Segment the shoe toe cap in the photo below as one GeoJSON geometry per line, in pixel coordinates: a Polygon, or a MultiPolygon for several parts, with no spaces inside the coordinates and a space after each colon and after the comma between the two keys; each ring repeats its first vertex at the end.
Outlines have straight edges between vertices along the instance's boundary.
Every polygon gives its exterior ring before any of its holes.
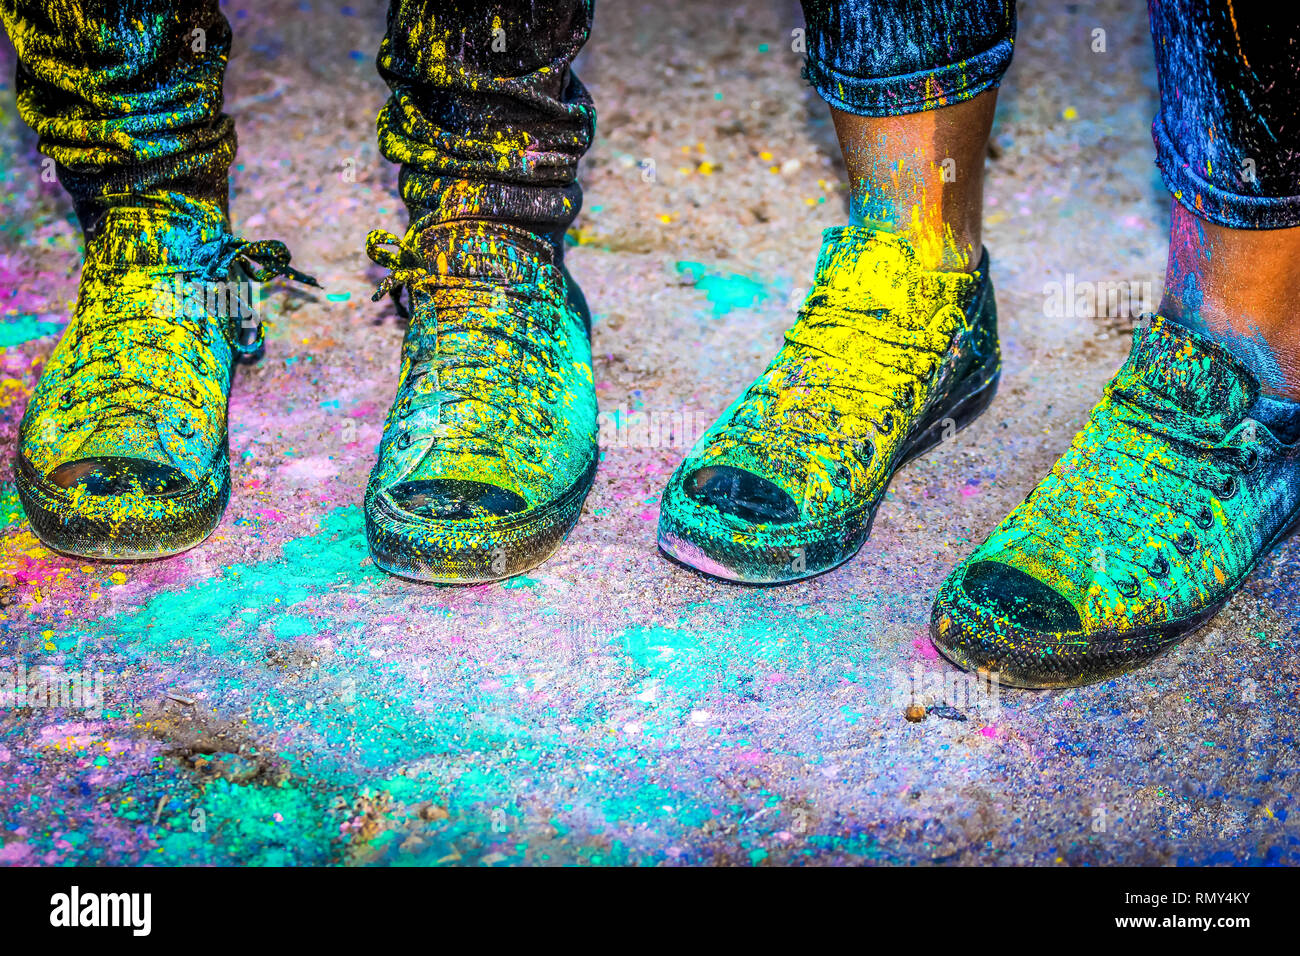
{"type": "Polygon", "coordinates": [[[58,487],[70,490],[78,489],[86,494],[99,497],[161,496],[184,492],[194,488],[194,482],[178,469],[172,466],[140,458],[102,456],[85,458],[61,464],[50,473],[48,480],[58,487]]]}
{"type": "Polygon", "coordinates": [[[484,482],[456,479],[420,479],[401,482],[388,489],[386,494],[402,512],[427,520],[444,520],[448,521],[505,517],[526,510],[528,502],[518,493],[484,482]]]}
{"type": "Polygon", "coordinates": [[[711,506],[722,512],[752,523],[771,524],[786,524],[796,522],[800,516],[799,508],[793,497],[770,480],[733,466],[718,465],[699,468],[688,474],[683,484],[683,490],[687,496],[699,503],[711,506]]]}
{"type": "Polygon", "coordinates": [[[1081,620],[1078,612],[1071,602],[1048,585],[1024,571],[999,561],[986,560],[976,562],[968,567],[962,580],[962,591],[965,599],[985,612],[1007,622],[1023,634],[1039,635],[1046,637],[1079,631],[1081,620]]]}

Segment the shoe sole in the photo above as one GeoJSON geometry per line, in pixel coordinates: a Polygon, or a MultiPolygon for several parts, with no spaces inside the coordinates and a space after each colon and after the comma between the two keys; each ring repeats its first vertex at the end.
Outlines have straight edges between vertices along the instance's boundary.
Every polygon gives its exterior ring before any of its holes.
{"type": "MultiPolygon", "coordinates": [[[[1061,689],[1097,683],[1137,669],[1190,638],[1208,625],[1228,604],[1268,555],[1287,538],[1300,531],[1300,507],[1296,508],[1282,527],[1258,553],[1236,584],[1224,596],[1193,616],[1123,635],[1113,631],[1102,632],[1089,639],[1082,653],[1070,655],[1050,655],[1057,667],[1050,670],[1041,666],[1046,656],[1012,648],[1011,656],[1018,654],[1026,659],[1025,664],[1005,660],[1009,655],[998,651],[995,643],[977,635],[969,635],[958,624],[956,640],[949,640],[942,623],[949,616],[936,605],[932,613],[930,632],[931,643],[944,658],[961,669],[995,676],[1000,685],[1020,689],[1061,689]]],[[[946,632],[953,630],[950,618],[946,632]]]]}
{"type": "Polygon", "coordinates": [[[15,485],[21,503],[33,531],[41,542],[58,553],[73,557],[111,561],[141,561],[168,557],[185,552],[203,542],[217,527],[232,493],[228,454],[224,452],[205,480],[199,482],[197,489],[168,496],[151,496],[144,500],[121,497],[97,499],[93,514],[63,489],[48,482],[18,453],[15,463],[15,485]]]}
{"type": "Polygon", "coordinates": [[[894,478],[902,468],[942,442],[949,427],[955,435],[985,412],[995,397],[1000,379],[1000,351],[995,348],[987,359],[964,377],[946,403],[931,410],[916,428],[875,501],[864,511],[837,516],[838,529],[811,541],[791,541],[775,546],[727,542],[718,549],[731,551],[735,558],[726,563],[707,553],[677,529],[678,523],[665,508],[659,525],[658,546],[667,557],[700,573],[733,583],[768,586],[792,583],[825,574],[855,557],[870,536],[876,512],[894,478]],[[795,571],[790,560],[793,549],[803,549],[804,570],[795,571]],[[745,571],[741,565],[762,570],[745,571]]]}
{"type": "Polygon", "coordinates": [[[374,564],[392,575],[423,583],[452,584],[477,584],[506,579],[535,568],[552,555],[575,525],[594,480],[598,457],[597,453],[583,475],[555,500],[522,513],[497,519],[441,521],[419,518],[391,507],[378,490],[367,489],[365,508],[367,537],[374,564]]]}

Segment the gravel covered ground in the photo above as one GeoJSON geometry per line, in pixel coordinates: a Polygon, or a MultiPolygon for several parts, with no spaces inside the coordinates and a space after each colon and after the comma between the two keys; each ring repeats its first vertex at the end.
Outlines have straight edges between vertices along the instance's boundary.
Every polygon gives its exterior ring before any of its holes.
{"type": "MultiPolygon", "coordinates": [[[[792,587],[750,590],[704,579],[658,556],[654,538],[661,486],[686,449],[631,427],[611,434],[582,521],[552,560],[526,577],[468,589],[416,585],[384,575],[367,558],[360,501],[395,380],[401,321],[369,296],[379,275],[362,253],[367,230],[405,226],[394,172],[376,152],[372,120],[386,93],[374,70],[383,3],[227,2],[237,39],[226,88],[241,140],[232,198],[236,231],[250,238],[284,238],[324,291],[278,298],[266,358],[239,371],[229,413],[236,489],[222,525],[206,545],[177,558],[127,566],[77,563],[41,548],[20,514],[10,466],[20,414],[74,300],[81,252],[69,205],[57,184],[43,182],[34,140],[14,111],[12,49],[0,52],[0,676],[19,667],[103,670],[102,708],[0,708],[0,863],[1041,863],[1299,863],[1295,732],[1300,538],[1280,547],[1207,630],[1137,674],[1078,691],[985,694],[935,657],[926,637],[931,598],[940,582],[1055,461],[1126,354],[1129,319],[1047,314],[1045,286],[1068,281],[1148,283],[1158,299],[1169,210],[1148,134],[1157,94],[1142,6],[1026,1],[988,162],[988,231],[1004,337],[1003,389],[988,415],[899,474],[862,554],[838,571],[792,587]],[[911,680],[941,713],[911,724],[902,716],[911,680]],[[1095,29],[1106,30],[1106,52],[1092,52],[1095,29]]],[[[569,261],[595,312],[595,368],[602,410],[679,418],[690,432],[704,427],[769,360],[811,275],[822,228],[845,221],[845,177],[825,107],[801,80],[790,32],[803,25],[796,2],[669,4],[604,0],[579,70],[598,101],[598,140],[582,169],[587,205],[572,234],[569,261]]]]}

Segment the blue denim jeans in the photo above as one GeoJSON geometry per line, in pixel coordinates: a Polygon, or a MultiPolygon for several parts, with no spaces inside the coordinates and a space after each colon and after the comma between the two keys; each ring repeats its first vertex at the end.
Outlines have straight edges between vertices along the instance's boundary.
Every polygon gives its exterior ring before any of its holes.
{"type": "MultiPolygon", "coordinates": [[[[1252,9],[1223,0],[1149,0],[1149,13],[1160,87],[1160,109],[1153,125],[1157,164],[1173,197],[1196,216],[1228,227],[1271,229],[1300,225],[1300,9],[1277,4],[1252,9]]],[[[807,78],[831,107],[862,116],[893,116],[933,109],[967,100],[996,86],[1011,60],[1017,22],[1012,0],[803,0],[807,31],[807,78]]]]}
{"type": "MultiPolygon", "coordinates": [[[[592,136],[596,111],[569,66],[587,37],[595,0],[394,0],[378,67],[394,92],[378,123],[383,153],[402,165],[402,193],[412,208],[440,210],[448,217],[481,216],[515,219],[545,230],[565,227],[579,207],[576,167],[592,136]],[[503,24],[503,51],[494,49],[492,24],[503,24]],[[414,36],[437,37],[438,43],[411,43],[414,36]]],[[[231,34],[215,0],[0,0],[0,13],[19,52],[19,110],[41,136],[41,149],[53,158],[80,211],[142,192],[167,191],[225,205],[226,170],[235,150],[233,125],[221,112],[220,90],[231,34]],[[195,54],[187,38],[198,26],[207,30],[207,50],[195,54]]],[[[1280,4],[1252,9],[1223,0],[1149,0],[1162,103],[1153,129],[1159,167],[1173,196],[1197,216],[1233,228],[1277,228],[1300,224],[1300,10],[1280,4]]],[[[1011,60],[1016,28],[1014,0],[804,0],[808,80],[832,107],[863,116],[901,115],[958,103],[996,86],[1011,60]]]]}
{"type": "Polygon", "coordinates": [[[1158,165],[1168,189],[1183,206],[1201,218],[1232,228],[1275,229],[1300,225],[1300,9],[1289,4],[1257,5],[1214,0],[1149,0],[1149,10],[1160,88],[1160,110],[1153,125],[1158,165]]]}
{"type": "Polygon", "coordinates": [[[997,86],[1011,61],[1016,28],[1015,0],[801,0],[807,26],[805,75],[829,106],[850,114],[878,117],[916,113],[964,101],[997,86]]]}

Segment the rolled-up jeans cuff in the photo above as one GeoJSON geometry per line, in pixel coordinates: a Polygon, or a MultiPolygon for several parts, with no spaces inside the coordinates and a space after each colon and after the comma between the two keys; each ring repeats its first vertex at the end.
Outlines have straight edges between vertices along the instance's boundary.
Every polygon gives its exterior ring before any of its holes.
{"type": "Polygon", "coordinates": [[[810,50],[805,66],[805,76],[823,99],[832,107],[851,114],[874,117],[898,116],[931,110],[967,100],[997,86],[1012,60],[1014,36],[1008,36],[976,55],[961,61],[913,73],[883,77],[856,76],[825,62],[819,62],[810,50]]]}
{"type": "Polygon", "coordinates": [[[1157,116],[1152,129],[1156,150],[1156,162],[1166,185],[1175,200],[1199,218],[1230,228],[1243,229],[1276,229],[1300,226],[1300,196],[1259,196],[1225,190],[1194,172],[1175,142],[1169,135],[1161,118],[1157,116]]]}
{"type": "Polygon", "coordinates": [[[576,182],[563,185],[542,185],[473,180],[423,174],[404,167],[401,177],[401,193],[414,219],[431,212],[441,221],[464,219],[488,219],[511,222],[544,233],[562,231],[570,225],[582,206],[582,189],[576,182]]]}

